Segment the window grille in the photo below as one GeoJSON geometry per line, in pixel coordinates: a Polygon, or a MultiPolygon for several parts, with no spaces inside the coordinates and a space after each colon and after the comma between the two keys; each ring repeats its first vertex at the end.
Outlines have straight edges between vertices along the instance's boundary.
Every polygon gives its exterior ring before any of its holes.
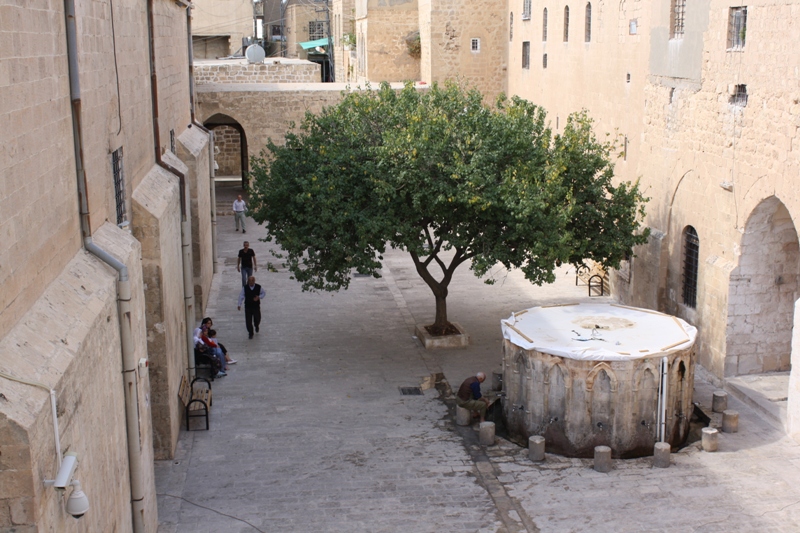
{"type": "Polygon", "coordinates": [[[734,91],[730,99],[730,103],[736,106],[745,107],[747,104],[748,97],[746,84],[735,85],[734,91]]]}
{"type": "Polygon", "coordinates": [[[591,20],[592,12],[591,3],[587,3],[585,9],[585,42],[591,42],[591,20]]]}
{"type": "Polygon", "coordinates": [[[529,20],[531,19],[532,1],[530,0],[523,0],[523,7],[522,20],[529,20]]]}
{"type": "Polygon", "coordinates": [[[123,149],[120,147],[112,153],[112,165],[114,185],[116,210],[116,222],[118,225],[123,223],[127,220],[126,211],[126,190],[124,177],[123,160],[123,149]]]}
{"type": "Polygon", "coordinates": [[[327,37],[326,25],[326,21],[309,21],[309,39],[310,41],[322,39],[327,37]]]}
{"type": "Polygon", "coordinates": [[[472,38],[471,41],[471,51],[474,52],[479,52],[480,50],[480,39],[478,38],[472,38]]]}
{"type": "Polygon", "coordinates": [[[175,134],[174,129],[170,129],[170,150],[173,154],[177,154],[176,153],[175,134]]]}
{"type": "Polygon", "coordinates": [[[684,258],[683,279],[682,296],[684,305],[696,309],[697,293],[698,265],[699,265],[699,239],[696,231],[693,227],[689,226],[684,231],[684,258]]]}
{"type": "Polygon", "coordinates": [[[564,18],[563,41],[568,43],[569,35],[569,7],[565,5],[564,12],[564,18]]]}
{"type": "Polygon", "coordinates": [[[745,45],[746,27],[747,11],[747,7],[730,7],[728,34],[728,49],[737,50],[743,49],[745,45]]]}
{"type": "Polygon", "coordinates": [[[543,53],[542,66],[543,64],[543,69],[546,69],[547,67],[548,58],[546,52],[544,55],[543,53]]]}
{"type": "Polygon", "coordinates": [[[672,0],[671,3],[670,22],[671,34],[671,38],[675,39],[680,38],[684,35],[684,21],[686,0],[672,0]]]}
{"type": "Polygon", "coordinates": [[[530,42],[522,42],[522,69],[530,69],[530,42]]]}
{"type": "Polygon", "coordinates": [[[548,12],[547,8],[544,8],[543,11],[542,34],[542,41],[545,42],[547,41],[548,27],[548,12]]]}
{"type": "Polygon", "coordinates": [[[510,13],[509,26],[509,41],[513,41],[513,12],[510,13]]]}

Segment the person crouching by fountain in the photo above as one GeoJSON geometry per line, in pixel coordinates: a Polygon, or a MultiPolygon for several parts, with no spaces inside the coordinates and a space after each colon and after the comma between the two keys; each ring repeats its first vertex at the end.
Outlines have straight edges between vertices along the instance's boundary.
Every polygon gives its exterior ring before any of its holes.
{"type": "Polygon", "coordinates": [[[483,372],[479,372],[475,375],[464,380],[460,387],[456,396],[456,402],[457,406],[476,412],[480,415],[480,422],[484,422],[487,409],[489,404],[489,400],[481,394],[480,384],[487,378],[483,372]]]}

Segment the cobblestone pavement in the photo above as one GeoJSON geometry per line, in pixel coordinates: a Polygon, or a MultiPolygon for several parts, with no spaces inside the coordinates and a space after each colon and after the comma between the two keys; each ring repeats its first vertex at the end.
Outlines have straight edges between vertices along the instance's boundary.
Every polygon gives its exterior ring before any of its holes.
{"type": "MultiPolygon", "coordinates": [[[[234,261],[244,236],[233,231],[233,217],[219,217],[219,273],[215,276],[208,314],[213,317],[221,340],[238,361],[228,377],[215,381],[210,431],[182,432],[175,460],[156,463],[160,532],[436,532],[440,531],[525,532],[761,531],[800,532],[800,447],[735,398],[728,399],[732,408],[740,410],[740,433],[721,435],[719,453],[704,453],[695,444],[673,455],[670,469],[652,469],[649,459],[617,461],[610,475],[593,472],[590,461],[549,455],[541,466],[529,462],[526,451],[499,438],[497,446],[481,447],[472,428],[454,428],[447,407],[433,387],[420,396],[402,396],[398,387],[417,386],[433,373],[442,372],[453,386],[478,370],[490,371],[500,365],[500,321],[513,311],[549,302],[586,300],[586,288],[574,286],[574,273],[562,269],[557,284],[534,288],[517,273],[501,276],[493,287],[482,284],[465,266],[455,276],[448,299],[449,317],[470,331],[472,344],[465,350],[425,352],[411,334],[414,322],[429,323],[434,315],[434,300],[405,254],[389,251],[382,279],[354,278],[349,290],[334,294],[304,293],[269,253],[272,246],[255,240],[265,233],[250,220],[247,234],[261,267],[255,276],[267,291],[261,332],[249,341],[236,301],[241,282],[234,261]],[[280,268],[268,273],[267,261],[280,268]]],[[[710,403],[712,388],[698,381],[695,397],[710,403]]]]}

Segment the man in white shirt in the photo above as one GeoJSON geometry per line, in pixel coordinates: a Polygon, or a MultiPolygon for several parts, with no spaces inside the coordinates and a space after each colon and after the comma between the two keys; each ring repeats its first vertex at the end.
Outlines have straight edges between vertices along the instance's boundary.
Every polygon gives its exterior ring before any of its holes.
{"type": "Polygon", "coordinates": [[[236,231],[240,231],[239,230],[240,223],[241,225],[242,233],[246,233],[245,224],[245,220],[246,204],[242,198],[242,195],[238,195],[237,199],[233,203],[233,208],[235,219],[236,231]]]}

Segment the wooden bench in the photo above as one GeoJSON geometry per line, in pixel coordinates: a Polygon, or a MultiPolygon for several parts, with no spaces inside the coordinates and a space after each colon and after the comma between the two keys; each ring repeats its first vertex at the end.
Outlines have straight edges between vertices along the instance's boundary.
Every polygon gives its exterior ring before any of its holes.
{"type": "Polygon", "coordinates": [[[591,266],[584,265],[577,268],[576,273],[576,287],[581,281],[588,286],[588,294],[590,297],[595,296],[604,296],[608,283],[608,275],[600,263],[592,263],[591,266]]]}
{"type": "Polygon", "coordinates": [[[209,409],[212,404],[212,392],[210,382],[204,378],[195,378],[190,384],[186,376],[187,375],[183,375],[179,389],[179,396],[185,409],[186,423],[186,430],[190,431],[190,418],[199,417],[205,417],[207,431],[209,428],[209,409]],[[208,385],[204,388],[195,388],[194,385],[197,381],[203,381],[208,385]]]}

